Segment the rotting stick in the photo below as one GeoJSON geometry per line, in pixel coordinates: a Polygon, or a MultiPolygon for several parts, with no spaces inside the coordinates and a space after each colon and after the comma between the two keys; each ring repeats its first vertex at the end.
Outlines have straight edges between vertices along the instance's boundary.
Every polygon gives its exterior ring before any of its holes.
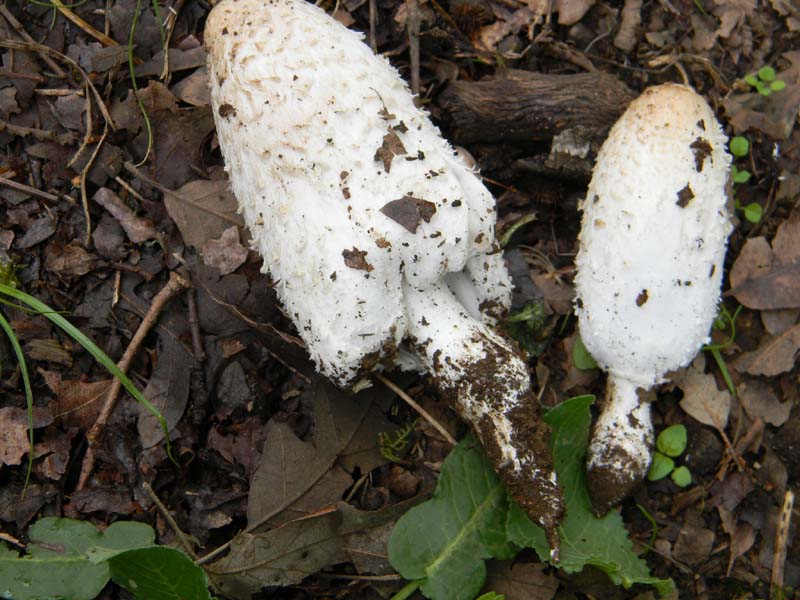
{"type": "MultiPolygon", "coordinates": [[[[171,272],[168,282],[153,299],[151,306],[142,321],[117,366],[125,374],[128,370],[146,336],[155,324],[159,315],[169,301],[180,292],[189,287],[190,283],[176,272],[171,272]]],[[[87,434],[89,446],[83,462],[76,490],[84,489],[94,468],[95,460],[93,448],[97,443],[114,408],[122,385],[119,379],[114,379],[103,406],[94,424],[87,434]]]]}
{"type": "Polygon", "coordinates": [[[186,553],[193,559],[198,558],[188,537],[181,529],[170,512],[157,495],[149,483],[145,482],[141,485],[147,494],[156,506],[164,518],[173,530],[186,553]]]}
{"type": "Polygon", "coordinates": [[[24,184],[0,176],[0,185],[19,191],[50,201],[55,201],[59,200],[59,197],[24,184]]]}
{"type": "Polygon", "coordinates": [[[772,567],[772,571],[770,597],[774,599],[783,598],[784,573],[792,512],[794,501],[794,493],[790,490],[786,490],[776,533],[772,567]]]}

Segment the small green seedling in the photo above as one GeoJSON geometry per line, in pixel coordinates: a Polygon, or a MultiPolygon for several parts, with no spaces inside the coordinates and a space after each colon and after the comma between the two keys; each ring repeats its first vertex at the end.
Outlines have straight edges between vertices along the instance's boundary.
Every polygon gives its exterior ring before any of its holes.
{"type": "Polygon", "coordinates": [[[548,325],[548,319],[547,310],[543,300],[539,299],[530,301],[524,305],[522,309],[510,316],[505,323],[505,328],[508,332],[520,345],[525,351],[534,356],[538,356],[547,348],[552,330],[552,325],[548,325]]]}
{"type": "Polygon", "coordinates": [[[749,74],[744,77],[745,81],[760,94],[766,97],[775,92],[783,90],[786,86],[785,81],[776,78],[776,73],[773,67],[764,66],[754,74],[749,74]]]}
{"type": "Polygon", "coordinates": [[[391,462],[398,463],[402,462],[400,456],[405,450],[409,442],[409,436],[413,431],[419,419],[415,419],[397,432],[394,437],[384,432],[378,432],[380,452],[383,457],[391,462]]]}
{"type": "Polygon", "coordinates": [[[675,484],[681,487],[686,487],[691,483],[692,479],[691,473],[685,465],[676,467],[674,459],[678,457],[685,451],[687,443],[687,432],[685,426],[680,423],[666,428],[659,435],[656,441],[656,450],[653,454],[653,459],[647,477],[649,481],[657,481],[669,475],[675,484]]]}
{"type": "MultiPolygon", "coordinates": [[[[759,223],[763,215],[763,209],[760,204],[754,202],[743,206],[737,199],[735,202],[735,209],[742,211],[745,219],[749,222],[754,224],[759,223]]],[[[737,158],[746,157],[749,153],[749,141],[744,136],[734,136],[729,143],[729,151],[737,158]]],[[[736,165],[732,165],[732,177],[734,184],[740,184],[748,182],[751,177],[751,173],[743,169],[739,169],[736,165]]]]}

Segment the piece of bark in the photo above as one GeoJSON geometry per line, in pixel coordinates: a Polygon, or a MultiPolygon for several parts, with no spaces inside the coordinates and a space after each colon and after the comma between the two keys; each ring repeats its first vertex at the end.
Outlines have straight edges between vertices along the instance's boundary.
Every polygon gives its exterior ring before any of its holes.
{"type": "Polygon", "coordinates": [[[456,144],[468,144],[476,142],[527,142],[548,140],[563,130],[580,126],[601,138],[621,114],[635,95],[627,86],[615,77],[600,72],[562,75],[544,74],[518,70],[509,70],[502,75],[477,82],[456,81],[450,84],[439,97],[439,103],[450,120],[453,139],[456,144]]]}

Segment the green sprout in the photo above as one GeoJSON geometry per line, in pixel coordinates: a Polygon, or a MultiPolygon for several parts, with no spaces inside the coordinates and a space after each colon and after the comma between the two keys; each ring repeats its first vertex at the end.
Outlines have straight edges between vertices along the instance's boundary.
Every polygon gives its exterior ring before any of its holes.
{"type": "Polygon", "coordinates": [[[786,86],[785,81],[776,78],[776,73],[773,67],[764,66],[755,73],[746,75],[744,79],[746,83],[756,90],[760,94],[766,97],[775,92],[783,90],[786,86]]]}
{"type": "Polygon", "coordinates": [[[576,368],[580,370],[589,370],[597,368],[598,364],[588,351],[585,346],[580,337],[578,336],[573,347],[573,362],[576,368]]]}
{"type": "Polygon", "coordinates": [[[542,299],[528,301],[521,309],[510,316],[504,325],[509,334],[517,341],[524,350],[534,356],[540,355],[547,346],[552,327],[548,326],[547,309],[542,299]]]}
{"type": "Polygon", "coordinates": [[[691,473],[685,465],[676,467],[674,459],[678,457],[685,451],[687,444],[687,432],[685,426],[681,424],[677,424],[668,427],[661,432],[656,441],[656,450],[653,455],[653,459],[647,477],[649,481],[657,481],[669,475],[675,484],[681,487],[686,487],[691,483],[692,479],[691,473]]]}
{"type": "Polygon", "coordinates": [[[398,463],[403,462],[399,455],[404,451],[409,442],[408,438],[416,425],[417,419],[414,420],[396,433],[394,438],[390,435],[384,432],[379,432],[379,442],[380,452],[383,457],[391,462],[398,463]]]}
{"type": "MultiPolygon", "coordinates": [[[[753,202],[743,206],[737,198],[735,201],[735,209],[742,211],[745,219],[749,222],[755,224],[759,223],[763,215],[763,209],[760,204],[753,202]]],[[[750,148],[749,140],[743,136],[734,136],[729,143],[729,151],[737,158],[742,158],[748,156],[750,148]]],[[[734,185],[748,182],[751,177],[751,173],[743,169],[739,169],[736,165],[732,165],[732,177],[734,185]]]]}

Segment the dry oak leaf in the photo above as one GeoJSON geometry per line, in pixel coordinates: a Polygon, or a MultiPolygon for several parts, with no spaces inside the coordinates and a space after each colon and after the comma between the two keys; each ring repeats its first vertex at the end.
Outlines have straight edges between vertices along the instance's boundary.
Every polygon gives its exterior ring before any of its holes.
{"type": "MultiPolygon", "coordinates": [[[[0,408],[0,465],[21,465],[22,457],[30,450],[28,413],[24,409],[8,406],[0,408]]],[[[33,407],[33,428],[41,428],[53,422],[53,418],[48,410],[40,407],[33,407]]]]}
{"type": "Polygon", "coordinates": [[[713,375],[704,373],[705,360],[702,355],[695,360],[682,378],[676,384],[684,391],[684,398],[679,402],[684,411],[700,423],[713,427],[721,432],[725,430],[730,412],[731,404],[731,394],[726,390],[719,390],[713,375]]]}
{"type": "Polygon", "coordinates": [[[739,399],[748,416],[752,419],[761,418],[767,423],[777,427],[782,425],[788,420],[792,407],[792,401],[781,402],[771,387],[762,381],[756,380],[746,380],[737,387],[739,399]]]}
{"type": "Polygon", "coordinates": [[[784,333],[771,339],[754,351],[743,354],[734,361],[733,366],[737,371],[747,373],[752,375],[775,376],[790,370],[794,367],[797,355],[800,350],[800,325],[796,325],[784,333]]]}
{"type": "Polygon", "coordinates": [[[234,272],[247,260],[248,250],[240,243],[238,226],[231,226],[223,232],[219,239],[211,239],[206,242],[202,249],[202,257],[206,265],[216,268],[223,276],[234,272]]]}

